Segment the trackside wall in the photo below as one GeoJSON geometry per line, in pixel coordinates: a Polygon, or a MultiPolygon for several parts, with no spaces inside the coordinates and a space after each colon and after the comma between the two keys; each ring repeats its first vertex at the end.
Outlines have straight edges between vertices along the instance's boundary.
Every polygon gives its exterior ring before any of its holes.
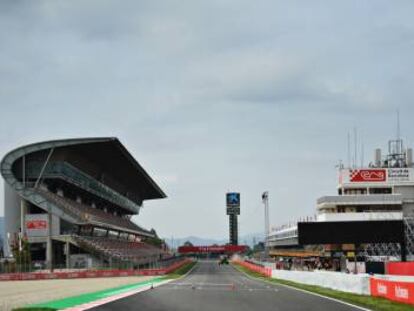
{"type": "Polygon", "coordinates": [[[310,285],[314,285],[332,289],[345,292],[366,295],[370,295],[370,288],[369,275],[365,274],[348,274],[336,272],[324,271],[301,271],[279,270],[272,270],[272,278],[290,281],[310,285]]]}
{"type": "MultiPolygon", "coordinates": [[[[347,274],[338,272],[322,271],[303,271],[281,270],[272,269],[270,275],[272,278],[295,282],[298,283],[323,287],[345,292],[380,297],[395,301],[414,305],[414,283],[411,276],[399,276],[383,275],[371,276],[367,274],[347,274]]],[[[240,260],[234,260],[233,262],[263,275],[269,276],[267,267],[240,260]]]]}
{"type": "Polygon", "coordinates": [[[100,270],[92,271],[66,272],[44,273],[20,273],[0,274],[0,281],[34,280],[57,279],[91,278],[108,277],[115,277],[138,276],[142,275],[145,276],[149,276],[164,275],[170,273],[179,268],[185,264],[192,261],[189,259],[185,259],[166,268],[158,269],[129,270],[106,270],[98,271],[100,270]]]}
{"type": "Polygon", "coordinates": [[[267,277],[271,277],[272,273],[272,269],[268,267],[263,267],[258,265],[252,264],[252,263],[240,260],[233,260],[233,263],[235,263],[240,265],[250,270],[258,273],[262,275],[267,277]]]}

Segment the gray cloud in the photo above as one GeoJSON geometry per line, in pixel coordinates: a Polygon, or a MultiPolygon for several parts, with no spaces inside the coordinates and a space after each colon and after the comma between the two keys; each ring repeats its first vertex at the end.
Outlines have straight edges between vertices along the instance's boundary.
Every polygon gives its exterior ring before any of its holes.
{"type": "Polygon", "coordinates": [[[61,137],[117,135],[169,194],[168,200],[149,203],[137,219],[141,224],[156,227],[161,234],[182,236],[192,234],[215,237],[225,236],[227,227],[223,204],[224,193],[228,190],[241,190],[243,200],[241,226],[243,232],[260,231],[262,226],[260,195],[263,190],[270,190],[274,225],[304,215],[313,214],[316,196],[334,192],[336,179],[335,164],[346,157],[346,132],[356,125],[363,135],[367,151],[385,143],[395,132],[395,109],[400,108],[403,133],[412,143],[413,83],[414,22],[412,16],[414,5],[411,1],[349,1],[328,4],[324,1],[267,1],[258,3],[249,1],[213,1],[203,2],[166,0],[161,2],[108,1],[3,1],[0,5],[0,104],[2,118],[0,124],[0,155],[23,143],[61,137]]]}

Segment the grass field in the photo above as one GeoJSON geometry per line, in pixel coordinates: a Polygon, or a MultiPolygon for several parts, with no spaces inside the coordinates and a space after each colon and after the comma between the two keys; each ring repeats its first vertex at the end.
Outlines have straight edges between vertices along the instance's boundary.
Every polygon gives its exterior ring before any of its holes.
{"type": "Polygon", "coordinates": [[[255,278],[274,283],[288,286],[300,289],[325,296],[336,299],[375,311],[414,311],[414,306],[412,305],[395,302],[382,298],[355,294],[338,291],[317,286],[307,285],[299,283],[277,279],[265,277],[242,266],[235,264],[233,264],[237,269],[255,278]]]}

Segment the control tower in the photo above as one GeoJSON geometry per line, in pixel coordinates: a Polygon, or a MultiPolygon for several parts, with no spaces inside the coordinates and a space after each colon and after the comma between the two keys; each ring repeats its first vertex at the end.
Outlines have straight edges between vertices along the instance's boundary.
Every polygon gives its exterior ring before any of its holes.
{"type": "Polygon", "coordinates": [[[236,193],[232,192],[233,193],[227,193],[226,196],[226,207],[227,215],[229,215],[229,243],[232,245],[238,245],[238,223],[237,216],[240,215],[240,193],[236,193]]]}

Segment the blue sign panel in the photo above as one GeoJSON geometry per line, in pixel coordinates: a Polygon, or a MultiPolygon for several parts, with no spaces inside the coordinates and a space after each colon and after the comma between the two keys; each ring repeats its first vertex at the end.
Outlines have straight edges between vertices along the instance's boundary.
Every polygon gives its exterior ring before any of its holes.
{"type": "Polygon", "coordinates": [[[226,201],[227,207],[240,207],[240,193],[227,193],[226,196],[226,201]]]}

